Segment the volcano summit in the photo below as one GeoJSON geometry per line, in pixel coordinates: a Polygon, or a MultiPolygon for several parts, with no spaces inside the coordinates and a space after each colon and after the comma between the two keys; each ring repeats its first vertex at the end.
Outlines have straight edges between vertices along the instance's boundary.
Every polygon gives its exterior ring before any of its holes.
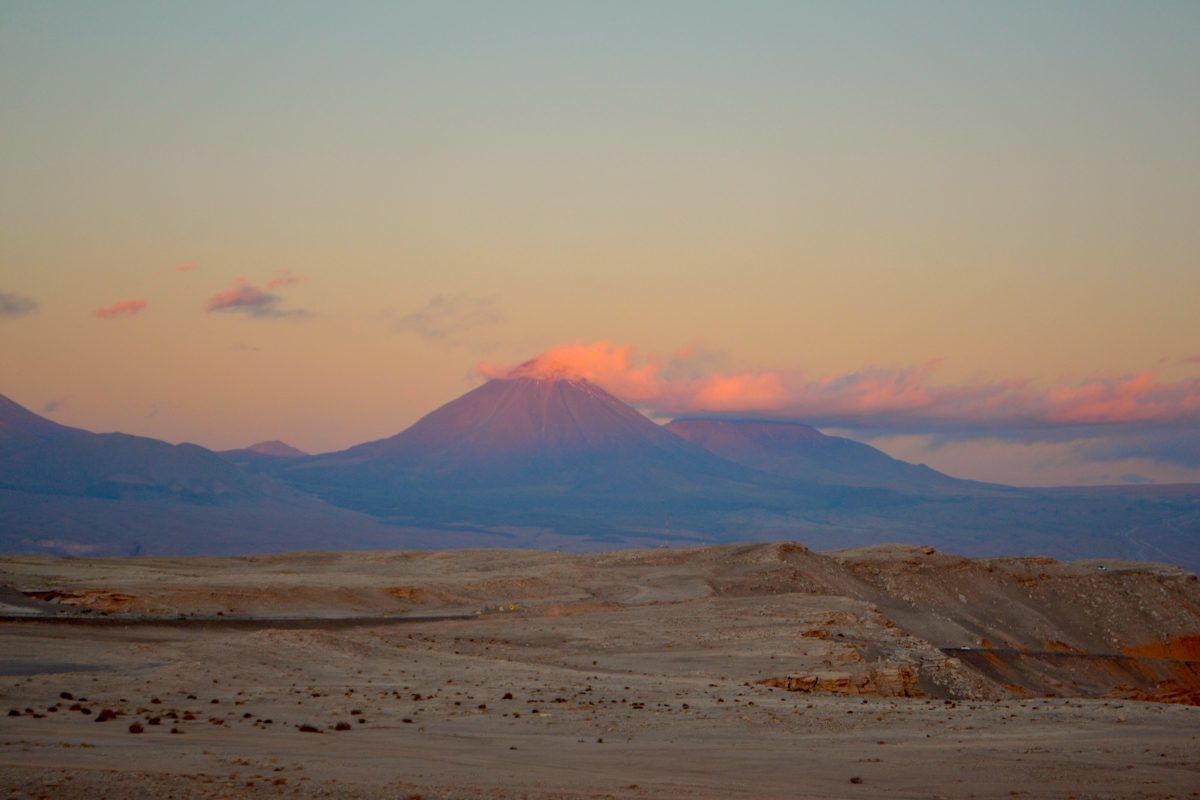
{"type": "Polygon", "coordinates": [[[714,497],[742,503],[761,496],[764,475],[726,460],[670,432],[593,383],[570,373],[547,374],[522,368],[510,377],[493,379],[440,408],[397,435],[292,464],[280,475],[294,484],[342,504],[382,516],[412,522],[430,522],[445,514],[460,519],[473,517],[479,523],[545,523],[581,512],[609,514],[619,509],[657,516],[690,505],[712,507],[714,497]]]}

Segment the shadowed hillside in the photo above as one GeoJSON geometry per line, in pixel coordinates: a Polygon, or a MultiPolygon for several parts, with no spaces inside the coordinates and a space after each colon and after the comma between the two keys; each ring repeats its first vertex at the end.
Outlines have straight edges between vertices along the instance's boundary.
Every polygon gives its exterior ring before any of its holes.
{"type": "Polygon", "coordinates": [[[397,544],[396,531],[364,516],[329,505],[266,476],[242,469],[204,448],[190,444],[173,445],[153,439],[116,433],[97,434],[56,424],[0,396],[0,548],[6,551],[44,551],[77,554],[180,553],[231,553],[329,545],[333,536],[344,547],[383,547],[397,544]]]}

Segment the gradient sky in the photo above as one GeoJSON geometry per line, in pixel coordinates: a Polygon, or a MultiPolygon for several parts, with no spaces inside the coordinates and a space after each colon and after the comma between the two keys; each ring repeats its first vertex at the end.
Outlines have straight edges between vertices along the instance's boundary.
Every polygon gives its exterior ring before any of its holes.
{"type": "Polygon", "coordinates": [[[963,476],[1025,484],[1200,481],[1200,3],[594,3],[0,2],[0,392],[63,423],[228,448],[275,437],[314,452],[391,434],[490,375],[547,350],[580,358],[597,379],[659,418],[679,413],[761,414],[808,420],[963,476]]]}

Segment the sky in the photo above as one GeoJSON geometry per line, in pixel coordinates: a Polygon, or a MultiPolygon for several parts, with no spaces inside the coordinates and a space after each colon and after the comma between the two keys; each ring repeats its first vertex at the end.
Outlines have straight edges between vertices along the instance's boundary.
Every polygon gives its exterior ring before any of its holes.
{"type": "Polygon", "coordinates": [[[0,2],[0,393],[61,423],[226,448],[277,437],[314,453],[394,434],[437,406],[535,356],[569,364],[660,420],[682,415],[768,416],[806,421],[960,476],[1025,485],[1200,481],[1200,18],[1200,3],[666,2],[334,3],[0,2]]]}

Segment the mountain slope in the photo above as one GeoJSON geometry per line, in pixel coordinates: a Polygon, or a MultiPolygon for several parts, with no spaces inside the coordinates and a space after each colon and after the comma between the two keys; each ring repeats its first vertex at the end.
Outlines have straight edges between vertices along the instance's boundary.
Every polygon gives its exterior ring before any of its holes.
{"type": "Polygon", "coordinates": [[[47,441],[87,432],[78,429],[64,426],[35,414],[3,395],[0,395],[0,452],[30,444],[47,441]]]}
{"type": "Polygon", "coordinates": [[[59,425],[43,418],[0,395],[0,550],[47,549],[69,553],[74,545],[90,548],[87,552],[245,552],[251,549],[291,550],[300,547],[350,547],[395,545],[393,532],[377,522],[304,495],[270,477],[249,472],[194,444],[173,445],[154,439],[117,433],[99,434],[59,425]]]}
{"type": "Polygon", "coordinates": [[[203,504],[228,504],[268,497],[294,497],[294,492],[270,479],[242,471],[205,448],[190,444],[173,445],[150,438],[118,433],[99,434],[63,426],[33,413],[0,395],[0,488],[44,494],[122,499],[164,499],[203,504]]]}
{"type": "Polygon", "coordinates": [[[807,483],[878,487],[911,492],[972,492],[987,488],[985,484],[956,479],[923,465],[916,465],[893,458],[867,444],[840,437],[826,435],[809,426],[794,422],[750,419],[685,418],[675,420],[666,425],[667,430],[726,459],[745,466],[807,483]]]}

